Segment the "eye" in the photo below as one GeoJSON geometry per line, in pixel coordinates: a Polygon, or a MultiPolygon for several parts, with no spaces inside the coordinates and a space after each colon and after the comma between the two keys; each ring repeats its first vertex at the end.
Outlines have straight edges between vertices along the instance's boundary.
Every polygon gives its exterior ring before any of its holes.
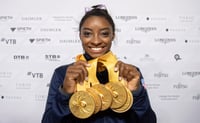
{"type": "Polygon", "coordinates": [[[107,32],[101,32],[101,36],[105,37],[109,37],[110,33],[111,32],[105,31],[107,32]]]}
{"type": "Polygon", "coordinates": [[[92,33],[88,31],[85,31],[82,33],[84,37],[89,37],[93,34],[92,33]]]}

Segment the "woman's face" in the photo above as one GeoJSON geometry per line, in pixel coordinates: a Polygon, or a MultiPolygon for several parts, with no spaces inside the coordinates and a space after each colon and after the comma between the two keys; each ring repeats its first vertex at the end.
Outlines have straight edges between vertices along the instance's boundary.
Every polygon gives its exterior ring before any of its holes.
{"type": "Polygon", "coordinates": [[[114,35],[113,30],[110,24],[104,17],[96,16],[92,16],[88,18],[87,18],[83,24],[80,31],[80,40],[81,38],[83,48],[87,54],[88,53],[92,58],[96,58],[103,55],[109,51],[111,47],[112,41],[114,39],[114,35]]]}

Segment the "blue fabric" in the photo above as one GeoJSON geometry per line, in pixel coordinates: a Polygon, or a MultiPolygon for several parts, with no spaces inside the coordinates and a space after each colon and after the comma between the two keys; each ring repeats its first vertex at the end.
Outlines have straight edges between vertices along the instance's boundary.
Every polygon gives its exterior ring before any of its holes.
{"type": "MultiPolygon", "coordinates": [[[[65,65],[59,67],[55,70],[51,80],[48,96],[45,111],[43,115],[42,122],[43,123],[156,123],[156,116],[150,105],[147,92],[145,88],[141,85],[137,92],[132,92],[133,98],[134,98],[134,102],[130,110],[124,113],[116,113],[109,109],[105,111],[101,111],[94,115],[86,119],[79,119],[73,116],[70,111],[69,106],[69,100],[71,95],[67,95],[62,93],[59,91],[59,87],[62,86],[66,72],[66,70],[69,65],[65,65]]],[[[142,81],[143,77],[141,77],[142,81]]]]}

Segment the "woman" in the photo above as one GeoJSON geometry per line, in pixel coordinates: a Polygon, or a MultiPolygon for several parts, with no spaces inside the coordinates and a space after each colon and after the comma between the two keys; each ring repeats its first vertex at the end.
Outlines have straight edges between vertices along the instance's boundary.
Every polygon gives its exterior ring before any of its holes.
{"type": "MultiPolygon", "coordinates": [[[[91,7],[91,9],[87,10],[80,22],[79,29],[80,34],[79,35],[82,42],[82,46],[85,52],[82,56],[86,59],[84,60],[78,60],[74,63],[63,66],[58,67],[55,71],[51,80],[47,102],[45,111],[43,116],[42,123],[74,123],[78,122],[87,123],[156,123],[156,117],[150,105],[147,93],[141,82],[143,79],[141,74],[138,68],[133,65],[125,63],[121,61],[117,61],[112,70],[119,73],[119,80],[127,80],[127,87],[130,91],[134,101],[129,110],[125,112],[121,113],[117,113],[109,108],[103,111],[100,111],[87,118],[83,119],[78,118],[73,115],[70,110],[69,103],[71,97],[77,90],[77,84],[84,85],[84,81],[88,79],[88,70],[86,69],[90,67],[89,61],[100,57],[110,52],[111,45],[113,40],[115,36],[115,25],[105,6],[103,5],[96,5],[91,7]]],[[[96,76],[101,84],[105,84],[109,82],[108,71],[107,69],[103,69],[102,71],[96,72],[96,76]]]]}

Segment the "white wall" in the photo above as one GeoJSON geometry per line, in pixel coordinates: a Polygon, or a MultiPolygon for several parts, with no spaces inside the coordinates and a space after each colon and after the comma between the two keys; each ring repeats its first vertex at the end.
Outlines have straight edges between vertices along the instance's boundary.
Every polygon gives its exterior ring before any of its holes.
{"type": "Polygon", "coordinates": [[[142,71],[149,94],[152,106],[157,115],[158,123],[198,123],[200,110],[200,82],[200,58],[199,54],[200,50],[200,10],[199,8],[200,2],[196,0],[138,0],[125,0],[121,1],[111,0],[54,0],[0,0],[0,118],[0,123],[40,123],[44,109],[48,90],[48,86],[54,69],[61,65],[73,62],[76,55],[82,52],[81,46],[77,30],[79,21],[84,13],[84,8],[98,3],[102,3],[106,5],[116,23],[117,29],[117,36],[113,44],[113,50],[120,60],[137,65],[142,71]]]}

